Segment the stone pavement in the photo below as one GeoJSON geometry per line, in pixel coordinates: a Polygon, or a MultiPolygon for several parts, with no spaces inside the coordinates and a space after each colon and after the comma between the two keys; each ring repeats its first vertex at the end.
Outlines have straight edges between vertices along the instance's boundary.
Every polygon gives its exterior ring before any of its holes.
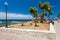
{"type": "Polygon", "coordinates": [[[38,40],[38,38],[28,37],[29,36],[19,35],[21,36],[14,34],[10,33],[0,32],[0,40],[38,40]]]}
{"type": "Polygon", "coordinates": [[[60,22],[59,24],[56,20],[54,26],[55,27],[56,35],[56,40],[60,40],[60,22]]]}
{"type": "MultiPolygon", "coordinates": [[[[41,40],[41,39],[34,37],[33,37],[26,35],[24,37],[23,33],[22,35],[17,35],[13,33],[10,33],[6,32],[8,33],[0,31],[0,40],[41,40]]],[[[57,33],[56,32],[57,37],[56,35],[57,40],[59,40],[60,38],[59,39],[60,35],[60,31],[59,33],[60,28],[60,24],[56,22],[55,23],[54,27],[55,25],[55,29],[57,33]]],[[[44,39],[43,38],[43,40],[44,40],[44,39]]],[[[48,39],[47,38],[47,40],[48,40],[48,39]]]]}

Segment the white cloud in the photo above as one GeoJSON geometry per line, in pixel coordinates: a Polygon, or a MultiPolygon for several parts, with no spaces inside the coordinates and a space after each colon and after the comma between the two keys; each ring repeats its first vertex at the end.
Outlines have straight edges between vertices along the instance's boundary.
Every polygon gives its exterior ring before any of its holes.
{"type": "MultiPolygon", "coordinates": [[[[32,19],[34,18],[30,15],[26,15],[22,14],[18,13],[20,14],[12,13],[8,13],[7,15],[8,19],[32,19]]],[[[6,17],[6,13],[2,12],[0,12],[0,19],[5,19],[6,17]]]]}

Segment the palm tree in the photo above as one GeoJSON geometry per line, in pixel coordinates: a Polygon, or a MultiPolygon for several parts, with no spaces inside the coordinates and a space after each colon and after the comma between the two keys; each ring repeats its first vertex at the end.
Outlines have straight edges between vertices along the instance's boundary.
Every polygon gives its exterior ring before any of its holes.
{"type": "MultiPolygon", "coordinates": [[[[37,11],[38,11],[37,8],[33,7],[35,8],[31,7],[30,10],[30,11],[32,14],[34,18],[36,18],[35,20],[37,20],[37,11]]],[[[33,22],[35,22],[35,26],[37,26],[37,25],[36,21],[33,22]]]]}
{"type": "Polygon", "coordinates": [[[42,9],[42,12],[41,21],[39,22],[43,23],[44,15],[46,12],[46,11],[51,12],[52,6],[48,3],[50,2],[46,2],[42,4],[41,1],[38,5],[40,6],[38,7],[42,9]]]}
{"type": "Polygon", "coordinates": [[[57,16],[58,16],[59,20],[60,18],[60,11],[57,16]]]}

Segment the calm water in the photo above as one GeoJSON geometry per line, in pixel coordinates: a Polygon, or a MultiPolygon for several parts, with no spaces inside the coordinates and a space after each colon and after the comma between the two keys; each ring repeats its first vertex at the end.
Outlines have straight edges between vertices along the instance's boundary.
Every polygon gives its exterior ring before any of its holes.
{"type": "MultiPolygon", "coordinates": [[[[9,25],[17,23],[25,22],[32,21],[30,20],[9,20],[8,22],[7,20],[7,25],[9,25]]],[[[4,20],[0,20],[0,26],[5,26],[6,25],[6,21],[4,20]]]]}

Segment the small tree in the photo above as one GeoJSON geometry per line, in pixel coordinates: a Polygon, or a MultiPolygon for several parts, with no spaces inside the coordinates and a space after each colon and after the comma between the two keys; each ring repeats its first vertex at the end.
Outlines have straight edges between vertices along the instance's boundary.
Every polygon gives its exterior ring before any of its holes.
{"type": "MultiPolygon", "coordinates": [[[[36,18],[35,20],[37,20],[37,12],[37,8],[35,8],[31,7],[30,9],[30,13],[31,12],[33,17],[36,18]]],[[[35,21],[35,26],[37,26],[37,22],[35,21]]]]}
{"type": "Polygon", "coordinates": [[[38,25],[37,26],[38,20],[34,20],[35,24],[35,27],[39,26],[38,25]]]}
{"type": "Polygon", "coordinates": [[[23,22],[22,21],[21,26],[24,26],[23,22]]]}
{"type": "Polygon", "coordinates": [[[37,21],[37,14],[38,16],[37,11],[38,11],[37,8],[33,7],[35,8],[31,7],[30,10],[30,11],[32,14],[32,16],[36,18],[37,21]]]}

